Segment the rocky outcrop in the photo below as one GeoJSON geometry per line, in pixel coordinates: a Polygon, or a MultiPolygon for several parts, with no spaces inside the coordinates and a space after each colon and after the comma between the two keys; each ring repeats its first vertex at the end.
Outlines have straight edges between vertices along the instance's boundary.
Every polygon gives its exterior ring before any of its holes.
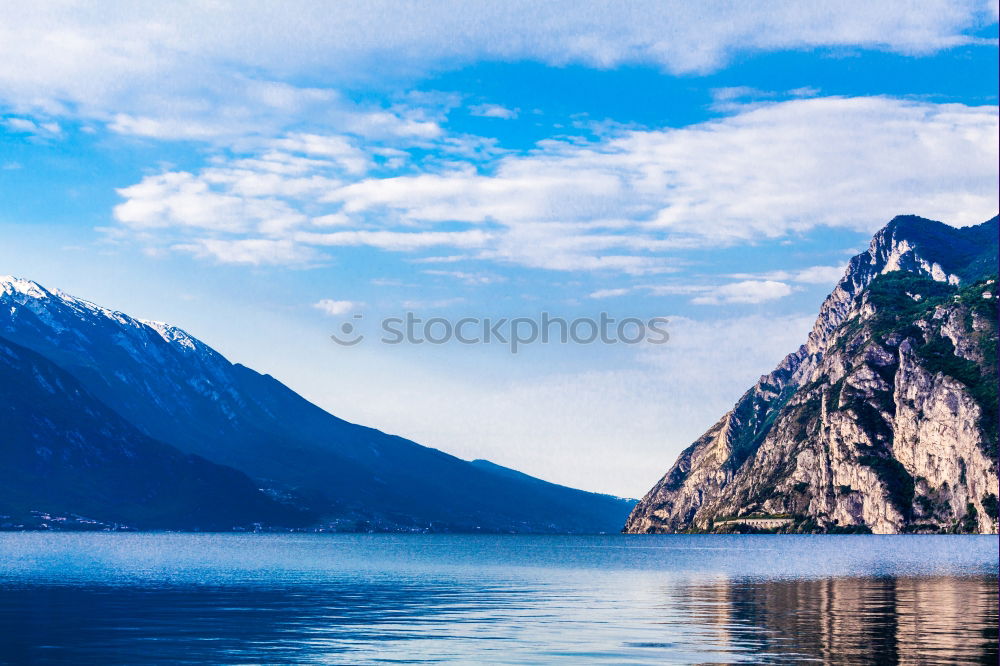
{"type": "Polygon", "coordinates": [[[712,530],[718,520],[747,515],[780,515],[794,518],[786,531],[932,531],[995,532],[997,527],[996,406],[996,220],[963,230],[911,216],[897,218],[875,235],[867,252],[853,258],[842,280],[824,303],[807,342],[769,374],[762,377],[719,422],[690,447],[630,515],[624,531],[636,533],[712,530]]]}

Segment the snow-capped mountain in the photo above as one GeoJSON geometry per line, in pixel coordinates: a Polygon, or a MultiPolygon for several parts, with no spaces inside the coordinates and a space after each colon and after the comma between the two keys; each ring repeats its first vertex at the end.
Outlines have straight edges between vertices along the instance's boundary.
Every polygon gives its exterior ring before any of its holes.
{"type": "Polygon", "coordinates": [[[26,280],[5,276],[0,279],[0,336],[44,356],[74,377],[88,391],[147,436],[246,473],[275,496],[286,497],[318,513],[324,521],[394,528],[474,530],[599,532],[617,530],[631,507],[631,502],[503,473],[491,466],[474,464],[413,442],[338,419],[305,400],[272,377],[235,364],[181,329],[157,322],[140,320],[26,280]]]}

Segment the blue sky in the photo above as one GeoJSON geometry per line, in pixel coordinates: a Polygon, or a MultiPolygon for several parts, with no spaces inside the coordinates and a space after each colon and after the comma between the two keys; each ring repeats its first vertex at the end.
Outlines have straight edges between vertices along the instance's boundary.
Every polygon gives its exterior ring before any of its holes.
{"type": "Polygon", "coordinates": [[[338,416],[397,433],[467,458],[482,457],[570,485],[637,497],[759,376],[804,340],[816,311],[849,259],[893,214],[916,213],[960,226],[982,221],[997,213],[997,8],[995,2],[851,3],[634,3],[627,12],[611,3],[359,3],[217,4],[181,3],[159,8],[54,2],[6,10],[0,33],[0,273],[18,274],[139,316],[176,323],[238,361],[274,375],[338,416]],[[409,310],[424,316],[612,316],[669,317],[672,339],[667,345],[536,345],[513,357],[503,346],[335,346],[326,337],[345,320],[361,313],[364,327],[409,310]]]}

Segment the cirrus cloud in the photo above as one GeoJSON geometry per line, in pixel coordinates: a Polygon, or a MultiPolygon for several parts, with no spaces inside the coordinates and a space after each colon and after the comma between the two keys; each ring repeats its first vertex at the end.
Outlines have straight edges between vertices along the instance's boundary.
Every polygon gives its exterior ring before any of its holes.
{"type": "Polygon", "coordinates": [[[516,109],[511,109],[495,104],[482,104],[469,107],[470,115],[482,117],[504,119],[512,119],[517,118],[519,111],[516,109]]]}

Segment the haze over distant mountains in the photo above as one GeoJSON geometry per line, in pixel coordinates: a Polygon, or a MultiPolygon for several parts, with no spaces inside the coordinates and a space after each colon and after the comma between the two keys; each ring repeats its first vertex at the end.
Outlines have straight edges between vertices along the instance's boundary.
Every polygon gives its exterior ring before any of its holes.
{"type": "Polygon", "coordinates": [[[141,321],[23,279],[0,277],[0,380],[5,401],[0,416],[5,485],[0,494],[0,513],[10,525],[42,521],[38,515],[80,516],[103,523],[123,523],[137,528],[224,529],[260,524],[267,527],[319,527],[342,530],[410,530],[591,533],[617,532],[635,501],[572,489],[536,479],[485,461],[466,461],[402,438],[343,421],[314,406],[275,379],[230,361],[182,330],[159,322],[141,321]]]}
{"type": "Polygon", "coordinates": [[[853,258],[843,278],[822,306],[809,340],[741,397],[737,404],[681,455],[656,486],[639,503],[627,521],[626,532],[651,533],[745,529],[753,526],[736,519],[778,519],[782,532],[996,532],[998,516],[997,427],[997,306],[998,218],[973,227],[957,228],[914,216],[897,217],[874,236],[868,251],[853,258]]]}

